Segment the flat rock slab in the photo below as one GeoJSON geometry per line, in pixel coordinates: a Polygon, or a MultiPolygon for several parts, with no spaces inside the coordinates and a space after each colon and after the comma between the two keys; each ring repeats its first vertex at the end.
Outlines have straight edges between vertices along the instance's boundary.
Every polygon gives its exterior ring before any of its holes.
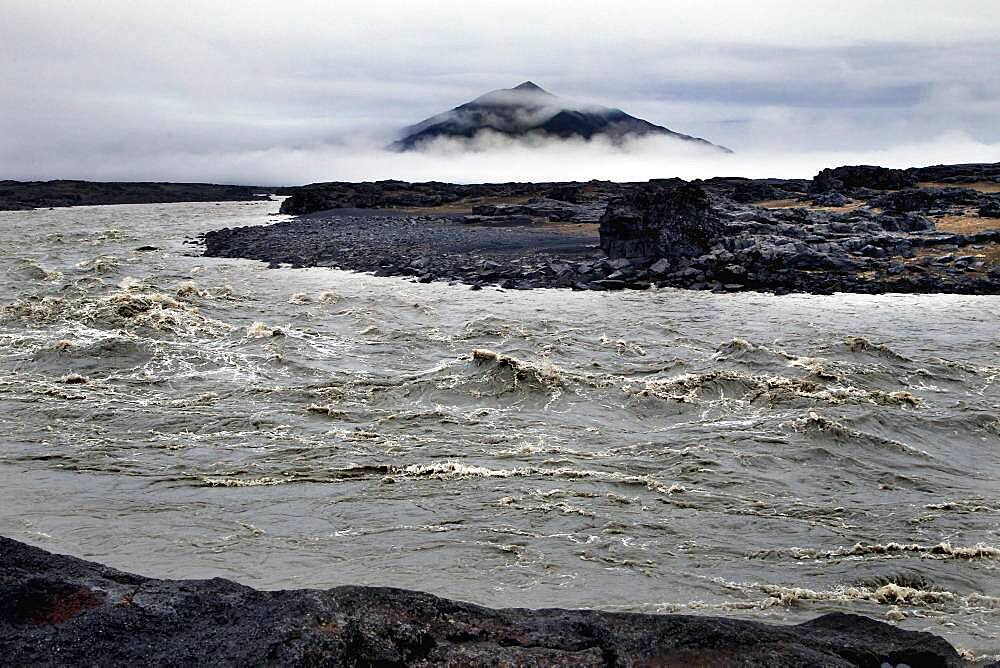
{"type": "Polygon", "coordinates": [[[949,643],[929,633],[907,631],[861,616],[831,613],[797,626],[779,626],[717,617],[615,613],[585,610],[491,609],[406,590],[347,586],[324,590],[260,591],[222,579],[179,581],[151,579],[49,552],[0,536],[0,663],[7,665],[196,665],[208,662],[225,665],[288,664],[382,666],[426,665],[561,666],[866,666],[960,666],[963,662],[949,643]]]}

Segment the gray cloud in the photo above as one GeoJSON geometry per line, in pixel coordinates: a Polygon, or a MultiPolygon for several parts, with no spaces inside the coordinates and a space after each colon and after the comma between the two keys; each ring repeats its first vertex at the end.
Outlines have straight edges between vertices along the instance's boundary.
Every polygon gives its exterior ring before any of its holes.
{"type": "MultiPolygon", "coordinates": [[[[6,0],[0,38],[0,178],[145,178],[296,183],[316,179],[434,176],[454,173],[439,154],[394,158],[373,152],[399,129],[494,89],[531,79],[566,97],[620,108],[656,123],[729,146],[745,156],[727,164],[731,173],[752,169],[749,156],[769,160],[773,170],[810,167],[816,157],[909,156],[918,163],[1000,158],[1000,80],[999,5],[992,0],[953,3],[843,0],[837,3],[763,2],[546,2],[338,2],[92,2],[6,0]]],[[[518,158],[544,165],[536,174],[549,173],[573,150],[572,171],[607,177],[663,176],[682,167],[640,148],[608,159],[602,146],[567,146],[518,158]]],[[[448,158],[467,170],[455,180],[497,177],[504,170],[481,155],[478,160],[448,158]]]]}

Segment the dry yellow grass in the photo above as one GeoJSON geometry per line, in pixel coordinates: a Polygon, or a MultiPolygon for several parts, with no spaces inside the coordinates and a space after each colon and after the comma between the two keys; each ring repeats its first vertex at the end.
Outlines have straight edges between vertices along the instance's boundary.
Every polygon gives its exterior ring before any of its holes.
{"type": "Polygon", "coordinates": [[[993,265],[1000,264],[1000,243],[994,243],[990,242],[977,247],[969,246],[960,246],[955,250],[949,252],[933,246],[917,249],[913,258],[904,260],[904,263],[911,263],[915,260],[924,257],[938,257],[945,254],[951,254],[956,256],[967,255],[971,255],[986,261],[988,265],[993,265]]]}
{"type": "Polygon", "coordinates": [[[543,224],[545,229],[554,233],[562,233],[585,234],[593,237],[599,240],[599,224],[593,223],[548,222],[543,224]]]}
{"type": "Polygon", "coordinates": [[[766,200],[753,202],[754,205],[769,209],[803,208],[811,210],[830,211],[850,211],[864,206],[864,201],[854,201],[842,207],[816,206],[794,199],[778,199],[776,200],[766,200]]]}
{"type": "Polygon", "coordinates": [[[980,182],[956,184],[933,182],[922,182],[917,185],[922,188],[953,188],[955,187],[975,190],[986,193],[996,193],[1000,192],[1000,183],[985,181],[980,182]]]}
{"type": "Polygon", "coordinates": [[[774,209],[785,208],[795,208],[804,206],[804,204],[794,199],[777,199],[775,200],[766,200],[753,202],[754,205],[764,208],[774,209]]]}
{"type": "Polygon", "coordinates": [[[986,245],[981,253],[984,257],[987,263],[995,265],[1000,265],[1000,244],[992,243],[986,245]]]}
{"type": "Polygon", "coordinates": [[[484,197],[468,198],[432,207],[390,207],[415,214],[471,214],[474,206],[485,204],[526,204],[531,197],[527,196],[517,197],[484,197]]]}
{"type": "Polygon", "coordinates": [[[973,210],[966,209],[962,214],[946,215],[934,218],[938,230],[951,233],[968,234],[983,231],[1000,229],[1000,219],[996,218],[981,217],[973,210]]]}

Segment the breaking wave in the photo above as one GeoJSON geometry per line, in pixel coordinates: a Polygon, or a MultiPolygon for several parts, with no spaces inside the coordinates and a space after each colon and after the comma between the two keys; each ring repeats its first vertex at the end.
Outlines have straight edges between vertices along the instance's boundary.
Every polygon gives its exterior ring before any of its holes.
{"type": "Polygon", "coordinates": [[[641,397],[653,397],[685,403],[696,403],[707,398],[713,400],[728,398],[753,403],[762,399],[771,404],[787,402],[799,399],[807,399],[835,405],[868,403],[883,406],[918,407],[922,405],[921,400],[908,391],[896,391],[870,390],[849,386],[829,386],[807,379],[768,375],[756,375],[732,371],[720,370],[700,373],[689,373],[665,379],[646,379],[639,385],[625,388],[631,395],[641,397]]]}
{"type": "Polygon", "coordinates": [[[524,361],[509,355],[486,349],[474,349],[471,354],[473,360],[480,365],[487,365],[491,368],[491,372],[498,375],[505,375],[510,378],[513,388],[526,384],[550,391],[561,389],[564,385],[564,375],[557,367],[548,363],[537,364],[524,361]]]}
{"type": "Polygon", "coordinates": [[[94,327],[142,333],[165,333],[183,337],[203,335],[216,336],[227,334],[235,328],[223,322],[202,315],[198,308],[176,297],[138,283],[126,283],[122,288],[104,296],[95,297],[85,296],[77,298],[50,296],[22,298],[2,307],[0,318],[7,321],[18,320],[27,324],[44,325],[60,321],[81,322],[94,327]]]}
{"type": "MultiPolygon", "coordinates": [[[[890,542],[885,544],[879,543],[870,544],[858,543],[850,548],[828,551],[821,551],[813,549],[796,548],[780,552],[794,559],[829,559],[853,557],[900,557],[915,556],[932,559],[964,559],[968,560],[983,559],[989,560],[1000,559],[1000,548],[979,543],[971,546],[955,546],[947,542],[943,542],[933,545],[923,545],[915,543],[904,543],[890,542]]],[[[765,558],[774,554],[773,549],[750,556],[752,558],[765,558]]]]}
{"type": "Polygon", "coordinates": [[[238,478],[207,476],[199,479],[201,483],[210,486],[236,487],[287,484],[312,482],[317,483],[328,483],[351,479],[366,478],[404,478],[438,480],[492,479],[519,478],[555,478],[567,480],[579,480],[588,479],[629,486],[638,486],[653,491],[669,494],[684,490],[679,486],[666,486],[654,477],[646,475],[630,475],[619,472],[569,468],[525,467],[498,469],[453,461],[422,464],[398,465],[360,465],[332,471],[324,475],[308,474],[304,475],[270,476],[259,478],[238,478]]]}

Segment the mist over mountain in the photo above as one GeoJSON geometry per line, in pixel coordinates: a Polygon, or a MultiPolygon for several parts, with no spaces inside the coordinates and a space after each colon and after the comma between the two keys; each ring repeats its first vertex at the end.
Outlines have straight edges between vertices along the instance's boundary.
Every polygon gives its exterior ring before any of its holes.
{"type": "Polygon", "coordinates": [[[446,112],[431,117],[404,130],[404,136],[389,147],[394,150],[403,151],[416,149],[439,138],[472,139],[483,133],[493,133],[515,139],[567,139],[576,138],[588,140],[600,137],[614,144],[621,144],[625,139],[655,135],[694,143],[726,153],[732,153],[730,149],[712,143],[705,139],[683,134],[630,115],[619,109],[593,105],[583,105],[550,93],[531,81],[527,81],[513,88],[495,90],[446,112]]]}

